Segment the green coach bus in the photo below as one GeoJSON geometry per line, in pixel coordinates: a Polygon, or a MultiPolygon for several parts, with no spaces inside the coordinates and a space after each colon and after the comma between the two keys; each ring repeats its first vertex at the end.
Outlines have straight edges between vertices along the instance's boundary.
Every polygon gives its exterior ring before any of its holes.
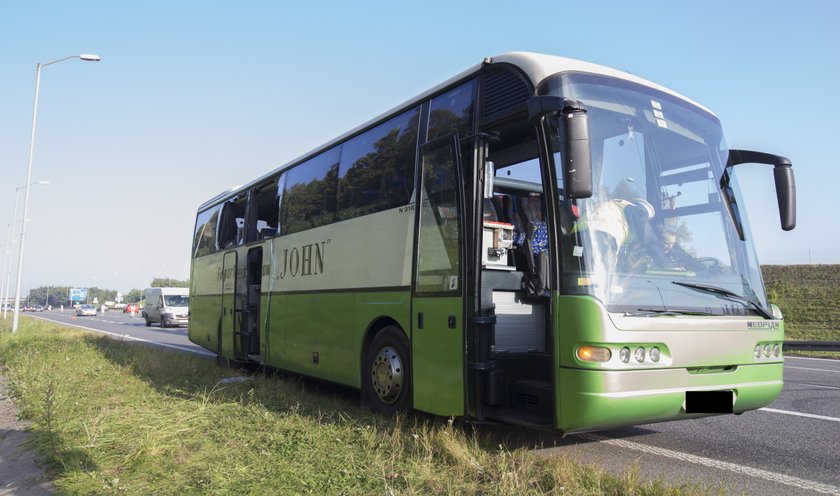
{"type": "Polygon", "coordinates": [[[627,73],[571,59],[530,53],[510,53],[493,57],[264,176],[219,195],[198,207],[192,253],[189,340],[231,361],[256,363],[359,388],[372,408],[385,412],[414,409],[439,415],[512,423],[565,432],[746,411],[770,404],[783,385],[783,316],[767,299],[734,167],[747,162],[773,165],[782,229],[795,226],[795,185],[790,161],[779,155],[727,148],[718,118],[706,108],[670,90],[627,73]]]}

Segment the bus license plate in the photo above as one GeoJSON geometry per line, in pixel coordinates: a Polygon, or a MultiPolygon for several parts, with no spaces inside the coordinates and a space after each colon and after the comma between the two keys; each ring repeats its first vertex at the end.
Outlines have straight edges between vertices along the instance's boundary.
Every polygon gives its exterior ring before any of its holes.
{"type": "Polygon", "coordinates": [[[733,413],[733,391],[686,391],[686,398],[685,409],[687,414],[700,413],[733,413]]]}

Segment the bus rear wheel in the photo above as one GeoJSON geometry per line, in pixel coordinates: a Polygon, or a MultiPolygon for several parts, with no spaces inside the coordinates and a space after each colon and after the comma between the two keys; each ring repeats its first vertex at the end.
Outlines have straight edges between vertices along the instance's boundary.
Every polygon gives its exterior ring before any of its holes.
{"type": "Polygon", "coordinates": [[[363,374],[363,391],[374,410],[385,413],[409,410],[411,406],[412,389],[409,344],[404,334],[398,327],[390,326],[384,328],[376,334],[367,352],[363,374]]]}

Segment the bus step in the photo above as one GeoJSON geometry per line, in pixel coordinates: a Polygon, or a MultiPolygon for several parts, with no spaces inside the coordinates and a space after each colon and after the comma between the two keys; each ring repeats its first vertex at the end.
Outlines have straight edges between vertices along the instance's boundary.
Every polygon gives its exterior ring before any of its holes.
{"type": "Polygon", "coordinates": [[[486,413],[487,419],[509,424],[547,429],[554,429],[553,417],[550,415],[545,415],[541,413],[510,409],[505,409],[489,408],[486,413]]]}
{"type": "Polygon", "coordinates": [[[509,405],[513,408],[538,412],[543,415],[551,415],[553,403],[552,386],[550,382],[529,379],[514,381],[509,385],[509,405]]]}

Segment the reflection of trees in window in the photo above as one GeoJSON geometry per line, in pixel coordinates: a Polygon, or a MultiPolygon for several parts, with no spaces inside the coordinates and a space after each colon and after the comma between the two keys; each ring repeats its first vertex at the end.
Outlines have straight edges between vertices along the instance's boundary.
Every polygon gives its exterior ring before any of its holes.
{"type": "Polygon", "coordinates": [[[623,180],[615,185],[612,189],[608,187],[605,188],[607,198],[612,199],[622,199],[626,200],[645,199],[645,195],[640,186],[631,181],[623,180]]]}
{"type": "Polygon", "coordinates": [[[416,290],[424,293],[459,292],[460,264],[460,234],[455,165],[452,148],[447,142],[434,148],[426,151],[423,157],[423,177],[420,207],[420,229],[418,245],[418,254],[416,290]]]}
{"type": "Polygon", "coordinates": [[[475,94],[475,81],[471,81],[463,85],[433,99],[431,105],[429,126],[427,140],[431,140],[444,135],[454,130],[463,138],[472,134],[475,94]]]}
{"type": "Polygon", "coordinates": [[[197,216],[196,226],[193,243],[194,257],[198,257],[214,253],[218,249],[216,243],[216,227],[220,210],[218,206],[213,209],[202,212],[197,216]]]}
{"type": "Polygon", "coordinates": [[[336,186],[338,171],[338,164],[339,148],[328,151],[312,159],[289,170],[286,175],[286,185],[283,197],[281,224],[284,234],[297,232],[328,224],[334,221],[336,186]]]}
{"type": "Polygon", "coordinates": [[[415,109],[399,116],[346,142],[342,147],[342,155],[339,175],[336,220],[343,220],[373,213],[409,203],[414,185],[414,171],[419,113],[419,109],[415,109]]]}

